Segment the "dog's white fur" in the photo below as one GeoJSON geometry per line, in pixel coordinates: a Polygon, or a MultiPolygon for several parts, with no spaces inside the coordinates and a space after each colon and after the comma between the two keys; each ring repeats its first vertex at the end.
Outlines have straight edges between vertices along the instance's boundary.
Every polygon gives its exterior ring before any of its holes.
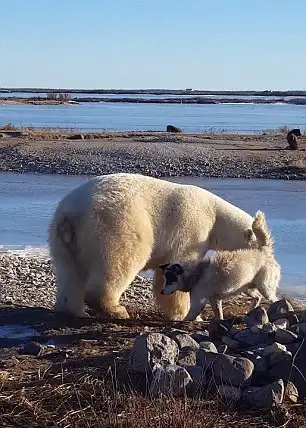
{"type": "Polygon", "coordinates": [[[170,295],[178,290],[183,291],[190,291],[190,309],[184,320],[193,320],[203,311],[206,304],[209,299],[216,317],[223,320],[222,300],[226,300],[238,294],[244,293],[254,298],[253,303],[254,308],[259,305],[263,296],[270,302],[277,301],[276,294],[280,282],[281,268],[274,256],[272,236],[267,226],[264,213],[257,211],[252,228],[257,238],[258,247],[233,251],[218,251],[208,259],[199,261],[192,261],[188,263],[175,262],[163,266],[165,278],[162,294],[170,295]],[[167,279],[167,274],[173,275],[167,279]]]}
{"type": "Polygon", "coordinates": [[[50,253],[54,263],[57,282],[56,310],[71,313],[77,316],[86,316],[84,309],[84,301],[98,303],[100,309],[116,317],[128,319],[128,314],[124,306],[119,304],[119,298],[140,271],[151,269],[155,270],[154,289],[158,303],[168,317],[173,320],[182,320],[189,310],[189,294],[178,292],[171,296],[161,296],[160,291],[163,284],[163,272],[157,266],[175,259],[186,260],[193,260],[201,258],[209,248],[229,250],[247,247],[257,240],[250,230],[253,220],[249,214],[219,197],[205,190],[195,186],[178,184],[138,174],[119,173],[101,176],[89,180],[71,192],[59,203],[50,225],[49,234],[50,253]]]}

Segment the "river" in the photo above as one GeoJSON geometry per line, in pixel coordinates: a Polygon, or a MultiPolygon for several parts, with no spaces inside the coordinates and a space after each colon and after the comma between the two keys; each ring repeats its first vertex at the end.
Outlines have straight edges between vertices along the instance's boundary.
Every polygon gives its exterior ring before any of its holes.
{"type": "MultiPolygon", "coordinates": [[[[249,212],[253,215],[258,208],[264,211],[275,238],[276,256],[282,267],[282,276],[281,285],[282,289],[297,297],[306,297],[306,247],[305,243],[306,231],[306,181],[265,180],[181,178],[171,178],[171,181],[194,184],[207,189],[249,212]]],[[[47,229],[51,216],[59,200],[72,189],[89,178],[83,177],[52,176],[36,175],[23,175],[7,173],[0,173],[0,251],[20,251],[30,253],[47,253],[47,229]]]]}
{"type": "Polygon", "coordinates": [[[143,131],[147,130],[156,131],[165,130],[168,123],[181,127],[185,132],[222,131],[252,133],[264,130],[275,130],[283,126],[298,128],[305,132],[306,128],[306,105],[280,104],[217,104],[213,105],[195,104],[133,104],[120,102],[116,103],[107,103],[103,102],[62,105],[0,104],[0,126],[9,123],[19,127],[43,127],[54,128],[63,127],[69,129],[85,131],[143,131]]]}

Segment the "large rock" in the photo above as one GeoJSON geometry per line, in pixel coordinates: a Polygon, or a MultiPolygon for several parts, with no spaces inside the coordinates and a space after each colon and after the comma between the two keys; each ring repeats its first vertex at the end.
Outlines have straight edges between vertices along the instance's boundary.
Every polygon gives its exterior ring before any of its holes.
{"type": "Polygon", "coordinates": [[[288,381],[285,387],[285,400],[290,401],[288,402],[292,403],[296,404],[297,403],[299,399],[299,395],[298,390],[292,381],[288,381]]]}
{"type": "Polygon", "coordinates": [[[239,349],[240,345],[240,342],[231,338],[232,337],[227,336],[223,336],[221,339],[222,343],[226,345],[227,345],[230,350],[235,350],[239,349]]]}
{"type": "Polygon", "coordinates": [[[207,374],[206,370],[203,367],[196,365],[192,366],[186,367],[185,368],[190,375],[192,379],[193,382],[187,386],[187,390],[191,395],[195,395],[199,396],[200,395],[205,391],[207,391],[207,387],[208,383],[207,374]]]}
{"type": "Polygon", "coordinates": [[[201,366],[209,372],[214,378],[218,384],[224,384],[239,387],[247,383],[251,377],[254,369],[254,365],[248,358],[236,357],[224,354],[219,354],[202,351],[200,350],[197,355],[197,365],[201,366]]]}
{"type": "Polygon", "coordinates": [[[268,364],[268,374],[271,379],[276,380],[280,378],[280,377],[286,380],[290,377],[292,370],[292,354],[288,351],[284,351],[282,352],[278,352],[270,354],[267,358],[268,364]]]}
{"type": "Polygon", "coordinates": [[[202,341],[204,342],[200,342],[199,347],[200,345],[200,349],[205,351],[208,352],[212,352],[217,353],[218,351],[214,343],[209,341],[202,341]]]}
{"type": "Polygon", "coordinates": [[[268,309],[268,316],[270,321],[273,322],[281,318],[287,318],[289,314],[294,312],[293,308],[289,301],[285,299],[281,299],[281,300],[274,302],[276,303],[271,304],[269,308],[268,309]]]}
{"type": "Polygon", "coordinates": [[[228,402],[233,402],[237,401],[241,399],[242,393],[241,389],[236,387],[225,385],[220,385],[218,388],[218,394],[220,394],[220,396],[228,402]]]}
{"type": "Polygon", "coordinates": [[[244,321],[247,325],[249,327],[261,325],[263,325],[269,322],[269,317],[268,319],[267,311],[262,306],[258,306],[251,311],[244,317],[244,321]]]}
{"type": "Polygon", "coordinates": [[[306,342],[304,342],[299,349],[296,354],[294,358],[294,365],[291,364],[291,370],[289,370],[289,379],[294,383],[297,388],[300,398],[304,399],[306,396],[306,342]]]}
{"type": "Polygon", "coordinates": [[[239,342],[245,346],[249,346],[264,345],[272,344],[274,341],[274,333],[267,333],[260,330],[257,332],[253,332],[249,329],[245,329],[238,331],[233,337],[233,339],[239,342]]]}
{"type": "Polygon", "coordinates": [[[306,310],[304,310],[300,312],[299,321],[299,322],[304,323],[306,323],[306,310]]]}
{"type": "Polygon", "coordinates": [[[285,345],[280,344],[276,342],[274,342],[274,343],[265,347],[262,353],[263,356],[268,356],[272,354],[281,353],[286,352],[287,350],[285,345]]]}
{"type": "Polygon", "coordinates": [[[186,369],[180,366],[174,364],[163,367],[161,366],[155,368],[153,371],[153,378],[150,385],[150,393],[154,396],[164,395],[167,396],[182,396],[186,394],[187,386],[193,382],[192,378],[186,369]]]}
{"type": "Polygon", "coordinates": [[[177,364],[183,366],[191,366],[196,364],[197,357],[197,353],[194,349],[187,347],[185,347],[180,350],[178,359],[177,364]]]}
{"type": "Polygon", "coordinates": [[[306,323],[300,323],[295,326],[296,328],[296,332],[302,336],[305,336],[306,334],[306,323]]]}
{"type": "Polygon", "coordinates": [[[210,336],[208,330],[205,330],[197,332],[191,334],[190,336],[198,343],[202,342],[203,341],[208,341],[210,336]]]}
{"type": "Polygon", "coordinates": [[[283,380],[279,379],[267,385],[260,387],[250,387],[246,388],[243,392],[243,399],[247,405],[255,409],[271,409],[275,406],[281,405],[283,401],[285,389],[283,380]]]}
{"type": "Polygon", "coordinates": [[[274,322],[274,327],[275,325],[276,329],[288,329],[290,327],[289,320],[285,318],[281,318],[279,319],[274,322]]]}
{"type": "Polygon", "coordinates": [[[150,372],[156,364],[166,365],[173,364],[177,361],[179,354],[179,348],[176,342],[163,334],[157,333],[151,333],[138,336],[135,341],[129,357],[129,366],[131,370],[142,373],[150,372]]]}
{"type": "Polygon", "coordinates": [[[294,342],[298,340],[298,335],[290,331],[290,330],[280,328],[276,330],[275,337],[276,342],[277,342],[285,345],[294,342]]]}
{"type": "Polygon", "coordinates": [[[179,349],[187,348],[192,349],[196,352],[199,348],[199,345],[189,334],[174,330],[174,331],[168,333],[167,336],[171,339],[175,341],[179,347],[179,349]]]}

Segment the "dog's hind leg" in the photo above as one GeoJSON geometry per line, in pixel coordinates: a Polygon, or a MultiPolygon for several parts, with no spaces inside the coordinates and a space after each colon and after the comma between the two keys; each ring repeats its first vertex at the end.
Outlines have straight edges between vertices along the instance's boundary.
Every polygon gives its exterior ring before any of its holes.
{"type": "Polygon", "coordinates": [[[222,299],[215,298],[211,298],[210,301],[211,306],[215,316],[217,319],[222,320],[224,319],[223,314],[222,299]]]}
{"type": "Polygon", "coordinates": [[[256,289],[258,288],[249,288],[244,292],[250,297],[252,297],[252,309],[254,309],[259,306],[262,300],[262,294],[256,289]]]}

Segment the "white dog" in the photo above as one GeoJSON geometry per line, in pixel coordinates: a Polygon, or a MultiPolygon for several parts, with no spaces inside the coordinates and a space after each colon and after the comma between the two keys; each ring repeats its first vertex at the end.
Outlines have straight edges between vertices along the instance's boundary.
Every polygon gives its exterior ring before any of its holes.
{"type": "Polygon", "coordinates": [[[190,309],[184,320],[193,320],[200,315],[209,299],[215,315],[218,319],[223,319],[222,300],[226,300],[236,295],[244,293],[253,297],[253,307],[259,306],[263,295],[270,302],[277,301],[276,294],[280,280],[281,270],[280,266],[275,259],[273,249],[273,241],[263,213],[259,210],[252,225],[252,229],[257,238],[258,247],[232,251],[217,251],[212,257],[198,261],[182,262],[175,262],[159,266],[164,270],[164,283],[161,294],[169,295],[178,290],[190,293],[190,309]]]}

